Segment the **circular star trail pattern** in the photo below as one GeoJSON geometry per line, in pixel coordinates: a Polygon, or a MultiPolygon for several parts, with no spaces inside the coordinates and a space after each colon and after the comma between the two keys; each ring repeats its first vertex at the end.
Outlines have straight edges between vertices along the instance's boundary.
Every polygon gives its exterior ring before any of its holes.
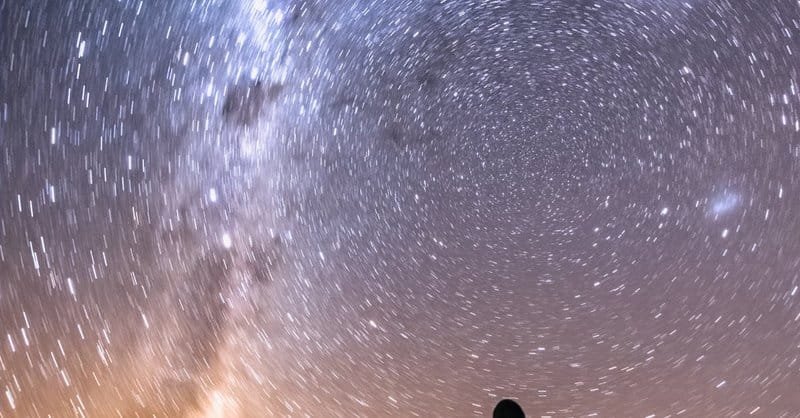
{"type": "Polygon", "coordinates": [[[456,1],[201,0],[178,2],[72,0],[55,2],[0,0],[0,415],[7,417],[86,416],[486,416],[501,398],[516,398],[530,416],[800,416],[800,203],[800,4],[794,0],[456,1]]]}

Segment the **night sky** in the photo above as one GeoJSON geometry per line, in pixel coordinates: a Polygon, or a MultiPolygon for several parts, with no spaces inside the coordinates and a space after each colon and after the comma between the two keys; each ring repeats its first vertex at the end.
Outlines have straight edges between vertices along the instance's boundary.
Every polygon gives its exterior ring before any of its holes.
{"type": "Polygon", "coordinates": [[[793,0],[63,0],[0,0],[0,417],[38,417],[487,416],[501,398],[516,398],[530,416],[673,417],[800,417],[800,2],[793,0]]]}

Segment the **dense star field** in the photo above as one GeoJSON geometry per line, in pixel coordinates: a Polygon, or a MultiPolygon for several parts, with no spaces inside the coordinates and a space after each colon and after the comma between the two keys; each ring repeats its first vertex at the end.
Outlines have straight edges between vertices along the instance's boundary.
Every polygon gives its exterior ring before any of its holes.
{"type": "Polygon", "coordinates": [[[487,416],[501,398],[516,398],[530,416],[677,417],[800,417],[800,2],[793,0],[185,0],[0,0],[0,417],[38,417],[487,416]]]}

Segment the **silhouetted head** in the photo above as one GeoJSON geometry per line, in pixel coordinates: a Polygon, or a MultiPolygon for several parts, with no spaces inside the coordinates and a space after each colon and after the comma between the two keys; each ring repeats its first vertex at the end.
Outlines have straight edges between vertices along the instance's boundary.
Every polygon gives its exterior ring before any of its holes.
{"type": "Polygon", "coordinates": [[[525,418],[525,414],[519,404],[512,400],[508,399],[504,399],[499,402],[496,406],[493,412],[493,418],[525,418]]]}

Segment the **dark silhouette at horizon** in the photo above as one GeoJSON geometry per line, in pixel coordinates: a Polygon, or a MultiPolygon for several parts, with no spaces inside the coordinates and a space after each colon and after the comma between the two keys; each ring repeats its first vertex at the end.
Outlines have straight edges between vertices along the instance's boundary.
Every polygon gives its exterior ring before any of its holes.
{"type": "Polygon", "coordinates": [[[525,414],[523,410],[519,404],[512,400],[508,399],[502,399],[495,407],[493,413],[493,418],[525,418],[525,414]]]}

